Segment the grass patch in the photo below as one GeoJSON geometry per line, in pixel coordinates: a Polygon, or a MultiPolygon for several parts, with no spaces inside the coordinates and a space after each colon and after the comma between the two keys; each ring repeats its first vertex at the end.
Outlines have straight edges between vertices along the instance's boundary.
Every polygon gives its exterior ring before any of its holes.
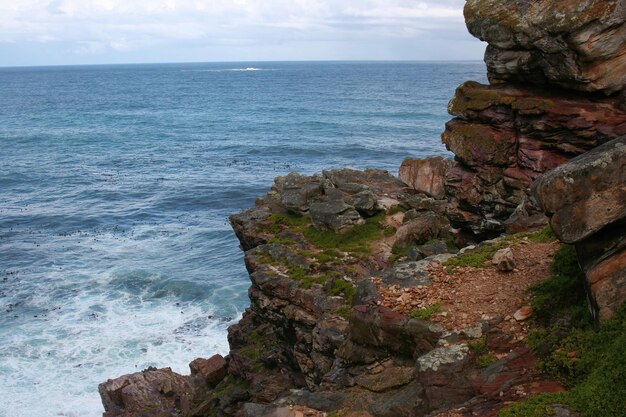
{"type": "Polygon", "coordinates": [[[451,273],[455,268],[463,266],[469,266],[477,268],[483,268],[487,266],[491,266],[491,260],[497,251],[507,246],[506,242],[502,241],[497,243],[482,245],[475,248],[448,260],[443,264],[446,268],[447,272],[451,273]]]}
{"type": "Polygon", "coordinates": [[[326,292],[327,294],[332,296],[343,295],[346,300],[351,304],[354,295],[356,291],[356,289],[352,284],[341,278],[336,278],[332,280],[332,284],[326,292]]]}
{"type": "Polygon", "coordinates": [[[536,243],[548,243],[553,242],[557,239],[549,225],[539,231],[532,233],[526,235],[531,242],[536,243]]]}
{"type": "Polygon", "coordinates": [[[390,265],[393,265],[400,259],[407,256],[409,251],[410,251],[411,247],[410,245],[403,247],[399,247],[401,246],[394,245],[391,251],[392,255],[389,257],[388,261],[390,265]]]}
{"type": "Polygon", "coordinates": [[[494,354],[489,353],[485,353],[477,357],[476,362],[476,366],[478,369],[482,369],[486,368],[497,361],[497,359],[494,354]]]}
{"type": "Polygon", "coordinates": [[[351,307],[347,305],[345,305],[336,309],[334,313],[340,317],[341,317],[347,320],[351,317],[351,307]]]}
{"type": "Polygon", "coordinates": [[[564,397],[561,393],[544,393],[530,398],[524,402],[511,404],[503,409],[498,413],[498,417],[543,417],[555,415],[555,410],[550,406],[553,404],[562,404],[564,397]]]}
{"type": "Polygon", "coordinates": [[[473,353],[477,356],[475,364],[478,369],[482,369],[486,368],[498,360],[494,355],[489,352],[485,337],[482,338],[468,341],[467,343],[470,350],[473,353]]]}
{"type": "Polygon", "coordinates": [[[560,394],[544,394],[531,398],[525,402],[508,406],[499,413],[499,417],[528,417],[550,415],[552,404],[565,404],[586,417],[626,417],[624,402],[626,395],[626,356],[623,351],[626,344],[626,305],[611,320],[605,321],[597,331],[594,327],[587,308],[582,277],[572,246],[563,245],[556,255],[551,270],[551,279],[532,288],[533,295],[531,300],[535,313],[534,323],[538,326],[529,336],[529,344],[539,358],[538,366],[543,371],[563,383],[570,390],[560,394]]]}
{"type": "Polygon", "coordinates": [[[392,226],[389,226],[384,228],[383,233],[385,237],[389,237],[394,236],[397,230],[396,228],[392,226]]]}
{"type": "Polygon", "coordinates": [[[382,229],[381,222],[385,215],[382,213],[367,219],[365,224],[356,226],[349,230],[343,233],[337,233],[330,231],[321,231],[316,229],[312,226],[307,227],[303,232],[306,239],[312,244],[321,250],[336,249],[347,252],[369,255],[371,251],[369,244],[381,236],[382,229]]]}
{"type": "Polygon", "coordinates": [[[421,308],[413,310],[409,315],[409,317],[418,319],[423,320],[427,320],[431,318],[433,314],[439,313],[443,311],[441,304],[437,303],[427,307],[421,308]]]}

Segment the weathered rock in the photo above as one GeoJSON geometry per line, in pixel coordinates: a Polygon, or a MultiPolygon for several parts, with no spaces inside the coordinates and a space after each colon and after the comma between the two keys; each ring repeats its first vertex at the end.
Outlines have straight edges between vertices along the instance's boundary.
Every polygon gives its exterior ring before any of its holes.
{"type": "Polygon", "coordinates": [[[230,224],[239,240],[244,251],[249,250],[261,244],[267,243],[269,234],[258,226],[267,222],[270,215],[269,210],[260,208],[252,208],[236,214],[229,217],[230,224]]]}
{"type": "Polygon", "coordinates": [[[227,362],[221,355],[217,354],[208,359],[200,358],[196,359],[189,364],[191,376],[199,376],[211,387],[213,387],[219,383],[227,374],[227,362]]]}
{"type": "Polygon", "coordinates": [[[322,230],[328,230],[336,232],[342,232],[356,225],[364,223],[364,219],[360,215],[353,206],[351,206],[342,201],[333,201],[331,202],[318,202],[311,204],[310,211],[311,219],[315,228],[322,230]]]}
{"type": "Polygon", "coordinates": [[[396,245],[400,247],[405,247],[411,244],[422,244],[434,238],[438,235],[440,225],[439,218],[435,213],[429,212],[421,213],[419,217],[408,222],[399,227],[396,232],[396,245]]]}
{"type": "Polygon", "coordinates": [[[170,368],[150,369],[133,374],[125,375],[101,384],[98,388],[105,411],[106,417],[151,417],[173,416],[189,413],[193,394],[193,388],[190,378],[172,372],[170,368]]]}
{"type": "Polygon", "coordinates": [[[361,191],[369,189],[379,198],[385,195],[392,196],[401,193],[405,186],[403,182],[389,173],[389,171],[369,169],[362,171],[350,169],[338,169],[323,172],[324,177],[330,181],[338,189],[348,193],[357,193],[361,191]]]}
{"type": "Polygon", "coordinates": [[[445,180],[446,172],[451,165],[452,161],[444,159],[441,157],[433,157],[421,160],[407,158],[403,161],[399,171],[399,178],[415,190],[426,194],[436,199],[441,199],[445,198],[445,180]]]}
{"type": "Polygon", "coordinates": [[[608,320],[615,314],[626,301],[626,218],[618,222],[609,225],[599,232],[575,245],[578,256],[579,262],[586,275],[590,300],[592,304],[592,309],[598,321],[608,320]]]}
{"type": "Polygon", "coordinates": [[[494,255],[492,259],[492,264],[495,265],[498,270],[503,271],[512,271],[516,265],[514,257],[511,248],[504,248],[497,251],[494,255]]]}
{"type": "Polygon", "coordinates": [[[435,409],[460,403],[469,399],[474,395],[472,383],[466,373],[466,369],[469,362],[469,348],[464,344],[455,344],[445,347],[438,347],[417,359],[416,379],[424,386],[424,398],[430,409],[435,409]]]}
{"type": "Polygon", "coordinates": [[[626,135],[598,147],[572,160],[541,177],[533,186],[532,192],[542,208],[550,218],[550,224],[557,237],[568,244],[580,241],[610,224],[626,216],[626,135]]]}
{"type": "Polygon", "coordinates": [[[415,381],[398,390],[388,394],[381,394],[383,397],[371,404],[369,411],[376,417],[407,417],[424,415],[428,409],[422,398],[423,389],[420,384],[415,381]]]}
{"type": "Polygon", "coordinates": [[[456,154],[457,163],[447,171],[446,190],[449,202],[447,214],[453,226],[462,233],[479,240],[495,237],[503,232],[506,226],[519,232],[524,226],[537,227],[544,220],[543,216],[526,203],[530,185],[542,174],[599,145],[626,134],[626,113],[618,107],[618,102],[615,98],[592,99],[561,92],[546,93],[542,91],[505,85],[497,86],[486,86],[473,82],[467,82],[458,88],[449,106],[450,113],[458,117],[447,124],[441,140],[456,154]]]}
{"type": "Polygon", "coordinates": [[[468,29],[474,36],[489,43],[485,56],[491,82],[514,81],[529,82],[537,84],[549,84],[582,91],[610,94],[624,90],[626,83],[626,6],[622,0],[582,0],[574,2],[560,1],[526,2],[520,1],[468,0],[464,12],[468,29]]]}
{"type": "Polygon", "coordinates": [[[360,213],[366,216],[372,216],[379,211],[378,201],[375,195],[371,190],[367,189],[359,192],[356,194],[347,198],[346,203],[352,206],[360,213]]]}
{"type": "Polygon", "coordinates": [[[382,348],[389,352],[408,357],[418,356],[433,349],[442,331],[441,327],[428,322],[409,318],[385,307],[359,305],[353,307],[350,322],[350,337],[351,341],[367,347],[382,348]]]}
{"type": "Polygon", "coordinates": [[[519,321],[523,321],[530,317],[532,315],[533,311],[532,307],[528,306],[524,306],[519,309],[515,312],[513,316],[515,320],[519,321]]]}
{"type": "Polygon", "coordinates": [[[289,210],[299,213],[306,213],[309,209],[311,201],[316,197],[322,195],[323,189],[323,178],[321,175],[313,176],[304,176],[293,172],[284,177],[277,177],[275,181],[275,186],[280,196],[281,203],[289,210]]]}
{"type": "Polygon", "coordinates": [[[448,253],[449,251],[448,247],[445,241],[441,240],[434,240],[433,242],[421,245],[416,249],[423,258],[427,258],[436,255],[448,253]]]}
{"type": "Polygon", "coordinates": [[[385,392],[408,384],[413,379],[414,367],[391,367],[375,374],[363,374],[357,377],[355,380],[358,385],[370,391],[377,392],[385,392]]]}
{"type": "Polygon", "coordinates": [[[413,262],[412,261],[397,263],[392,267],[384,271],[381,275],[381,277],[386,286],[397,285],[403,288],[410,288],[418,286],[425,286],[430,284],[428,269],[431,264],[430,261],[421,260],[413,262]]]}

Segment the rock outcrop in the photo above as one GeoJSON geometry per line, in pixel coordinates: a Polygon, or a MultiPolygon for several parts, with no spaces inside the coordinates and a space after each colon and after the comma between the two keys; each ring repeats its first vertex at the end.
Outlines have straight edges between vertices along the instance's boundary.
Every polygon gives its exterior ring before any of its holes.
{"type": "Polygon", "coordinates": [[[468,0],[464,12],[468,29],[473,35],[489,44],[485,56],[490,81],[494,83],[505,82],[519,82],[560,86],[564,88],[587,92],[599,92],[609,95],[623,91],[626,80],[626,3],[622,0],[545,1],[532,2],[517,0],[502,1],[498,0],[468,0]]]}
{"type": "Polygon", "coordinates": [[[448,123],[442,137],[443,142],[455,155],[456,164],[446,172],[446,192],[450,203],[448,211],[450,220],[465,241],[489,239],[505,231],[516,231],[545,222],[529,194],[529,186],[540,175],[583,153],[626,133],[626,111],[623,93],[626,82],[626,34],[624,2],[616,0],[589,0],[581,2],[538,2],[469,0],[464,8],[468,27],[473,34],[489,43],[485,57],[492,86],[468,81],[459,87],[449,105],[449,112],[456,117],[448,123]]]}
{"type": "Polygon", "coordinates": [[[555,233],[563,242],[575,244],[581,265],[587,277],[589,297],[600,321],[611,318],[626,300],[626,135],[596,148],[543,175],[533,186],[533,192],[543,209],[550,218],[550,223],[555,233]]]}

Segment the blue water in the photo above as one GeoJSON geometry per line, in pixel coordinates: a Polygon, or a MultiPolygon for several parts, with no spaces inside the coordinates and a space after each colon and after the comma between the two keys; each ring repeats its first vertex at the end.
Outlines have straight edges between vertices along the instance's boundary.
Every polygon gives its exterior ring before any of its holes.
{"type": "Polygon", "coordinates": [[[240,63],[18,68],[0,68],[0,386],[0,417],[100,416],[102,411],[96,385],[109,378],[153,366],[170,366],[177,372],[188,373],[187,363],[197,357],[227,352],[226,327],[235,322],[247,305],[248,280],[237,241],[228,224],[226,216],[247,207],[271,185],[274,177],[294,170],[308,174],[332,167],[381,168],[396,173],[403,158],[447,154],[438,138],[448,117],[447,104],[457,85],[468,78],[484,82],[483,63],[240,63]]]}

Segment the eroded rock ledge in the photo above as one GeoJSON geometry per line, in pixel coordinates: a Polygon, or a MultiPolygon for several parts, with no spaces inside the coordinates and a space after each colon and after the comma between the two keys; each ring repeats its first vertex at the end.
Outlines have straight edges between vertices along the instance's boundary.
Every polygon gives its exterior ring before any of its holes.
{"type": "MultiPolygon", "coordinates": [[[[445,214],[446,202],[416,191],[385,171],[335,170],[312,176],[291,175],[277,178],[270,192],[257,200],[256,207],[230,217],[245,254],[245,260],[252,284],[249,290],[251,304],[240,322],[229,329],[229,356],[191,362],[192,376],[179,376],[168,370],[151,370],[109,381],[100,386],[108,416],[155,416],[159,415],[268,417],[278,415],[321,415],[326,412],[359,413],[354,415],[381,417],[421,416],[470,401],[469,409],[487,408],[496,410],[508,400],[539,387],[550,390],[561,390],[557,383],[543,380],[533,368],[534,358],[522,341],[526,326],[511,317],[537,273],[526,273],[530,281],[515,287],[514,305],[482,303],[480,313],[468,315],[451,307],[452,317],[438,305],[455,282],[440,265],[456,253],[445,214]],[[508,305],[506,321],[498,309],[508,305]]],[[[507,273],[494,270],[505,282],[507,273]]],[[[475,297],[468,292],[457,297],[475,297]]],[[[480,278],[488,283],[489,274],[480,278]]],[[[473,308],[479,305],[468,299],[473,308]]],[[[526,247],[520,240],[519,249],[526,247]]]]}

